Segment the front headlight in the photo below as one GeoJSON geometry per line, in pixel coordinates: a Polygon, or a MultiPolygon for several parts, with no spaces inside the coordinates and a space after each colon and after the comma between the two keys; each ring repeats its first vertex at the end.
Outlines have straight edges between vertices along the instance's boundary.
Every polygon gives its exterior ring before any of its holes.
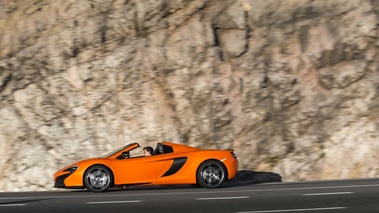
{"type": "Polygon", "coordinates": [[[63,171],[63,172],[67,172],[71,173],[75,172],[78,168],[78,166],[72,166],[74,167],[70,167],[64,170],[63,171]]]}

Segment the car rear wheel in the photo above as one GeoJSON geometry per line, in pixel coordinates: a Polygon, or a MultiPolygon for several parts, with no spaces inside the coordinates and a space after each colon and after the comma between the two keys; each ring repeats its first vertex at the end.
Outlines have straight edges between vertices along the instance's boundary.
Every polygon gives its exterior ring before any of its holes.
{"type": "Polygon", "coordinates": [[[201,186],[205,188],[216,188],[222,185],[226,178],[226,171],[224,167],[220,161],[214,160],[208,160],[201,164],[197,172],[197,183],[201,186]]]}
{"type": "Polygon", "coordinates": [[[103,192],[108,191],[113,181],[113,177],[111,172],[107,167],[99,165],[97,165],[90,167],[85,173],[84,178],[84,182],[85,186],[89,191],[96,192],[103,192]]]}

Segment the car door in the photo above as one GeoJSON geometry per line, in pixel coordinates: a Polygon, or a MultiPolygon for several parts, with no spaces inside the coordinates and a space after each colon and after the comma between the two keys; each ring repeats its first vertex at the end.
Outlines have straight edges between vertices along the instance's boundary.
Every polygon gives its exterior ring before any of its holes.
{"type": "Polygon", "coordinates": [[[129,184],[133,184],[152,183],[157,177],[161,172],[167,162],[160,154],[155,156],[142,156],[123,159],[114,159],[111,165],[114,175],[115,185],[129,184]]]}

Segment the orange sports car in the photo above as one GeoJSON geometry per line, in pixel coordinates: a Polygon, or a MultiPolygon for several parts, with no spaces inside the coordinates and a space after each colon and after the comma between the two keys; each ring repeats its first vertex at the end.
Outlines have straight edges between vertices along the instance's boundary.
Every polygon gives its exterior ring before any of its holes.
{"type": "Polygon", "coordinates": [[[156,185],[179,184],[189,184],[198,185],[207,188],[215,188],[221,186],[223,182],[232,178],[236,175],[238,167],[238,160],[232,149],[228,150],[205,150],[184,145],[168,142],[157,143],[157,145],[152,156],[143,156],[139,143],[132,143],[118,149],[102,157],[83,160],[66,167],[56,172],[54,175],[55,188],[85,188],[93,192],[102,192],[106,191],[110,188],[132,185],[156,185]]]}

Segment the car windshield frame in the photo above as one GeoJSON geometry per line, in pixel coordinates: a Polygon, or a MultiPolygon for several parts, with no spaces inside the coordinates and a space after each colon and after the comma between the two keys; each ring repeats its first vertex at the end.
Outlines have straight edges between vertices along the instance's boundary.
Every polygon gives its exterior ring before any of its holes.
{"type": "Polygon", "coordinates": [[[137,143],[132,143],[130,144],[129,144],[119,148],[120,149],[117,149],[105,155],[100,157],[101,158],[108,158],[127,148],[135,145],[138,145],[139,148],[139,144],[137,143]]]}

